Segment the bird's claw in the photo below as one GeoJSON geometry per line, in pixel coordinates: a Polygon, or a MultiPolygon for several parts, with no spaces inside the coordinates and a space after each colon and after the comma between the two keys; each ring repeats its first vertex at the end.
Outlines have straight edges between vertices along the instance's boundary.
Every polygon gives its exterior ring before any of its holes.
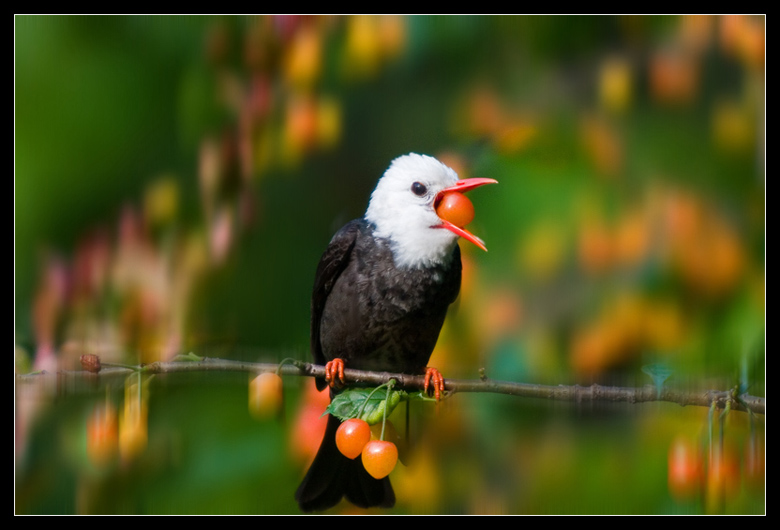
{"type": "Polygon", "coordinates": [[[434,394],[436,401],[439,401],[444,391],[444,379],[440,372],[435,368],[427,367],[425,372],[424,387],[424,392],[429,393],[429,387],[432,382],[434,394]]]}
{"type": "Polygon", "coordinates": [[[334,388],[338,385],[345,385],[344,366],[344,361],[340,357],[326,363],[325,368],[325,378],[329,385],[334,388]]]}

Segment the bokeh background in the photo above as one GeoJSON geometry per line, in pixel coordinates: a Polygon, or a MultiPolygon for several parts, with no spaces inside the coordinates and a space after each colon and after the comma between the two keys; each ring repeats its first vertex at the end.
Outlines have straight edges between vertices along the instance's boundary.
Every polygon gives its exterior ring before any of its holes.
{"type": "MultiPolygon", "coordinates": [[[[16,373],[80,369],[79,356],[96,353],[105,362],[134,364],[173,359],[178,353],[273,363],[287,357],[308,360],[309,299],[316,263],[334,231],[363,212],[376,181],[394,157],[413,151],[437,156],[465,177],[492,177],[501,183],[472,193],[477,215],[470,228],[487,242],[488,254],[462,241],[465,283],[431,360],[447,377],[476,378],[481,367],[493,379],[550,384],[673,385],[691,390],[735,388],[765,397],[765,20],[763,16],[478,17],[402,16],[120,17],[16,16],[15,21],[14,341],[16,373]]],[[[415,407],[415,444],[392,476],[399,503],[390,513],[764,513],[764,417],[659,403],[640,405],[573,405],[495,395],[461,394],[438,406],[415,407]]],[[[286,378],[284,420],[266,418],[248,406],[249,376],[207,373],[96,381],[82,377],[15,384],[15,509],[17,513],[299,513],[292,496],[318,441],[323,396],[312,391],[310,380],[286,378]]],[[[343,504],[334,513],[358,511],[343,504]]]]}

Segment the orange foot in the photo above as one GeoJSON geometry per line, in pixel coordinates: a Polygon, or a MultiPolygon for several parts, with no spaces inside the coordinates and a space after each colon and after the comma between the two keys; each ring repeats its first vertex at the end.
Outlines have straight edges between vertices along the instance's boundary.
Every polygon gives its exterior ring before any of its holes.
{"type": "Polygon", "coordinates": [[[336,358],[331,361],[327,362],[325,366],[325,378],[331,387],[336,387],[337,384],[343,385],[345,384],[344,371],[344,362],[341,358],[336,358]]]}
{"type": "Polygon", "coordinates": [[[424,391],[428,394],[429,386],[432,382],[435,398],[438,402],[439,401],[444,390],[444,379],[440,372],[435,368],[427,367],[425,372],[424,391]]]}

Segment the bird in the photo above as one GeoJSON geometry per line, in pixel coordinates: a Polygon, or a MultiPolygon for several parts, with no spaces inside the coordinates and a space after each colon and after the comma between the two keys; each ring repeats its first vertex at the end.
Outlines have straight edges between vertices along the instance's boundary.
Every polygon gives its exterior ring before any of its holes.
{"type": "MultiPolygon", "coordinates": [[[[376,185],[364,216],[349,222],[333,236],[317,267],[311,301],[310,349],[315,362],[326,366],[326,377],[315,380],[319,391],[330,385],[331,399],[343,384],[344,365],[355,369],[425,375],[425,391],[430,387],[438,400],[444,389],[444,380],[438,369],[427,367],[449,307],[456,299],[460,291],[462,266],[458,239],[463,238],[486,250],[484,242],[463,227],[471,218],[453,223],[440,207],[448,194],[456,194],[472,208],[471,203],[460,194],[497,180],[485,178],[460,179],[454,170],[431,156],[409,153],[393,160],[376,185]]],[[[389,478],[375,479],[363,468],[360,457],[352,460],[341,454],[335,444],[335,434],[341,422],[338,418],[328,414],[326,430],[318,452],[294,496],[303,512],[326,510],[344,499],[361,508],[394,506],[395,496],[389,478]]]]}

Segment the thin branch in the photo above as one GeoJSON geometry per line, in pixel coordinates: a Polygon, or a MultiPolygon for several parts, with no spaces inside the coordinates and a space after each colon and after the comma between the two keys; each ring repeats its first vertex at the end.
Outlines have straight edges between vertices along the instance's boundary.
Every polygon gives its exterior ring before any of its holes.
{"type": "MultiPolygon", "coordinates": [[[[660,401],[675,403],[683,406],[690,405],[723,408],[729,403],[732,410],[749,411],[758,414],[765,414],[765,398],[747,394],[737,395],[736,390],[684,390],[664,387],[660,389],[651,385],[640,387],[617,387],[594,384],[589,386],[569,385],[554,386],[502,381],[483,378],[479,380],[465,380],[445,379],[446,395],[468,392],[497,393],[522,397],[582,403],[587,402],[614,402],[637,403],[660,401]]],[[[133,367],[120,367],[105,365],[98,374],[82,371],[63,371],[52,374],[45,372],[16,376],[17,383],[40,381],[41,377],[56,375],[58,383],[70,382],[81,378],[90,379],[98,377],[125,376],[137,371],[146,374],[216,371],[259,373],[279,370],[279,364],[257,363],[204,358],[199,361],[187,362],[159,362],[133,367]]],[[[396,379],[397,387],[410,391],[422,390],[425,377],[406,374],[345,369],[345,382],[357,385],[378,386],[392,379],[396,379]]],[[[325,377],[325,366],[299,361],[288,361],[281,366],[280,374],[288,376],[325,377]]]]}

